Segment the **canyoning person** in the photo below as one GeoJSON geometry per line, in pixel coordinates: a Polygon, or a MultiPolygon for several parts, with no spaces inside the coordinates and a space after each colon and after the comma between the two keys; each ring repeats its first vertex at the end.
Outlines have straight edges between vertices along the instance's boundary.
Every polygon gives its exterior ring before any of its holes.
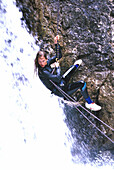
{"type": "Polygon", "coordinates": [[[71,77],[78,67],[81,65],[82,61],[81,59],[77,60],[61,77],[60,72],[57,72],[56,75],[54,71],[53,73],[53,67],[50,66],[58,60],[62,58],[61,48],[58,42],[59,38],[58,34],[54,39],[55,48],[56,52],[56,55],[53,57],[49,59],[47,59],[46,53],[42,51],[40,51],[38,52],[34,61],[35,63],[35,72],[39,71],[38,72],[38,75],[43,84],[48,88],[51,92],[60,97],[64,97],[62,93],[56,88],[52,82],[53,82],[63,90],[69,95],[71,95],[79,89],[81,90],[81,93],[84,98],[86,101],[85,106],[87,106],[85,107],[94,111],[97,111],[101,109],[101,106],[98,105],[93,102],[90,97],[87,91],[87,89],[86,82],[82,81],[78,81],[73,83],[69,83],[69,81],[71,77]],[[57,51],[59,55],[58,57],[57,55],[57,51]]]}

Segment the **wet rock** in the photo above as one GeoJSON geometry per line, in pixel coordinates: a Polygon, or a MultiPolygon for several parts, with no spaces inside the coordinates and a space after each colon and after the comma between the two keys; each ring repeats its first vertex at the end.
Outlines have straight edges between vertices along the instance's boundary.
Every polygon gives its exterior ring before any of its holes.
{"type": "MultiPolygon", "coordinates": [[[[112,125],[114,100],[113,92],[113,88],[114,82],[112,77],[114,68],[113,61],[114,52],[113,45],[113,18],[114,14],[112,0],[109,1],[105,0],[101,1],[93,0],[64,0],[66,1],[60,0],[60,5],[59,22],[58,27],[60,38],[60,44],[62,47],[63,58],[61,59],[62,73],[77,59],[81,58],[83,61],[83,66],[80,67],[79,72],[73,77],[71,81],[84,80],[88,83],[87,84],[88,90],[94,101],[102,105],[102,109],[98,115],[102,120],[106,122],[110,125],[112,125]]],[[[57,16],[58,2],[54,0],[31,0],[33,1],[27,0],[23,1],[21,0],[16,0],[17,5],[23,14],[22,18],[22,22],[25,22],[28,30],[33,36],[37,37],[37,43],[40,44],[43,39],[42,48],[43,49],[47,50],[49,54],[54,53],[51,49],[54,49],[53,39],[57,32],[57,16]]],[[[110,135],[109,129],[106,129],[108,134],[110,135]]]]}
{"type": "MultiPolygon", "coordinates": [[[[114,116],[113,114],[114,112],[114,105],[113,101],[114,95],[113,90],[112,88],[114,87],[113,84],[113,74],[111,71],[106,77],[100,88],[100,92],[99,99],[102,104],[103,105],[105,105],[105,108],[103,107],[104,109],[102,111],[103,113],[110,114],[112,116],[114,116]]],[[[107,117],[108,119],[108,116],[107,117]]],[[[113,124],[112,125],[113,127],[113,124]]]]}

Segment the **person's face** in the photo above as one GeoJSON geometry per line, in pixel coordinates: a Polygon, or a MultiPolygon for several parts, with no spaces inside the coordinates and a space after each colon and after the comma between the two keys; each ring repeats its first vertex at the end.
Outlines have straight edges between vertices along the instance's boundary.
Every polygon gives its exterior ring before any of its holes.
{"type": "Polygon", "coordinates": [[[38,58],[38,62],[41,67],[45,67],[47,64],[47,60],[42,54],[42,56],[38,58]]]}

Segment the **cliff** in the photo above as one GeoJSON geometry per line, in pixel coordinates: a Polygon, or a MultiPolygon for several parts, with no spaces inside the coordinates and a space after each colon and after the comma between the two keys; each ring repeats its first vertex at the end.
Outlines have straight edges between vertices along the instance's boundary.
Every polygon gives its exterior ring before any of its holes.
{"type": "MultiPolygon", "coordinates": [[[[113,66],[114,47],[113,40],[114,24],[113,26],[114,19],[113,0],[60,0],[59,17],[59,23],[58,27],[60,38],[60,43],[62,47],[63,58],[60,62],[63,73],[76,59],[82,59],[83,63],[79,70],[72,79],[71,81],[84,80],[87,82],[88,91],[90,95],[94,101],[102,106],[102,110],[97,113],[98,117],[108,124],[113,127],[114,112],[114,98],[113,89],[114,85],[113,74],[114,64],[113,66]]],[[[36,39],[36,43],[49,52],[50,55],[53,55],[54,51],[53,52],[54,46],[53,39],[57,32],[57,18],[58,0],[16,0],[16,4],[22,12],[22,23],[26,22],[26,26],[28,30],[36,39]]],[[[107,135],[113,139],[113,133],[106,126],[107,135]]],[[[76,95],[80,101],[84,100],[80,97],[79,91],[76,95]]]]}

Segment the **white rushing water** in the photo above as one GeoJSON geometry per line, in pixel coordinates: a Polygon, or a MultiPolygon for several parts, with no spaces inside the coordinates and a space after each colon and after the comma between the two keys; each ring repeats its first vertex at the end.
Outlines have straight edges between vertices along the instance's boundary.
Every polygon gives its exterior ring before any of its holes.
{"type": "MultiPolygon", "coordinates": [[[[54,170],[63,169],[67,170],[82,169],[96,169],[96,167],[92,167],[88,165],[84,166],[79,163],[78,165],[74,164],[71,160],[70,147],[70,142],[67,141],[67,137],[64,133],[68,134],[68,130],[63,120],[64,116],[63,109],[59,105],[57,97],[51,96],[49,91],[44,87],[38,78],[34,76],[34,59],[39,47],[35,45],[35,41],[31,35],[21,25],[21,21],[20,19],[22,15],[16,7],[13,0],[4,0],[1,2],[0,25],[0,75],[1,79],[0,84],[0,101],[1,105],[0,114],[0,170],[9,170],[7,169],[16,170],[47,170],[45,169],[54,170]]],[[[101,167],[98,169],[107,169],[106,165],[105,167],[101,167]]],[[[109,165],[108,169],[113,169],[109,165]]]]}

